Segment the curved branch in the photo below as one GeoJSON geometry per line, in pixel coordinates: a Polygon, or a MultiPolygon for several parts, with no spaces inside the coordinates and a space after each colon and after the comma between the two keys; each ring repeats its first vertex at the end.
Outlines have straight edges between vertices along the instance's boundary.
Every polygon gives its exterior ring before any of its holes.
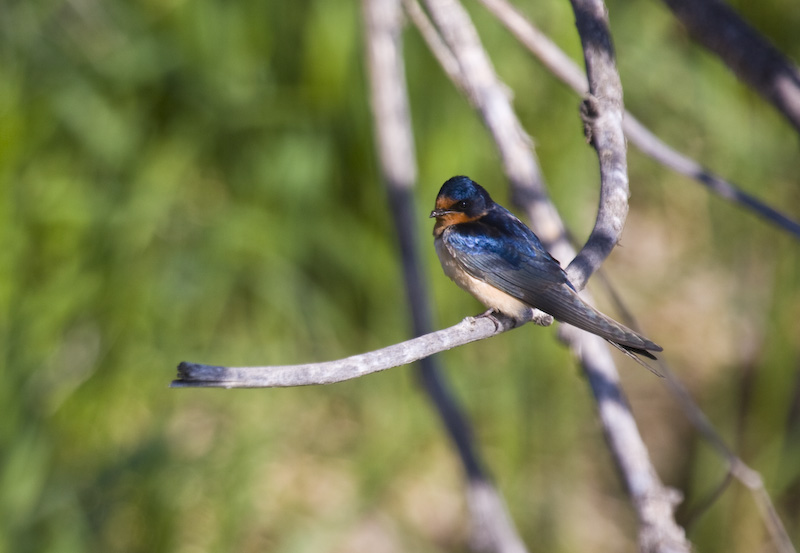
{"type": "MultiPolygon", "coordinates": [[[[670,147],[637,120],[631,113],[626,111],[623,120],[624,134],[638,150],[670,169],[697,181],[722,198],[748,208],[772,223],[800,238],[800,223],[745,192],[739,187],[708,170],[695,161],[670,147]]],[[[506,0],[480,0],[487,9],[500,20],[535,57],[553,74],[577,93],[583,95],[588,91],[587,79],[575,62],[519,12],[515,7],[506,0]]]]}
{"type": "Polygon", "coordinates": [[[622,85],[616,67],[605,7],[601,0],[571,0],[583,49],[589,83],[589,96],[584,100],[582,111],[587,139],[597,151],[600,169],[600,203],[595,225],[586,244],[566,269],[572,283],[579,289],[583,288],[593,272],[597,270],[619,241],[628,211],[629,186],[627,172],[626,144],[622,128],[623,112],[622,85]]]}
{"type": "MultiPolygon", "coordinates": [[[[566,269],[573,283],[580,282],[582,286],[605,259],[619,240],[627,213],[629,196],[625,140],[622,123],[624,113],[621,82],[616,67],[606,8],[603,0],[571,0],[585,59],[590,95],[584,102],[582,111],[588,138],[597,151],[601,175],[600,205],[595,226],[585,246],[566,269]]],[[[674,521],[674,508],[682,500],[678,491],[662,486],[650,461],[646,447],[640,437],[625,397],[620,388],[608,348],[602,341],[591,339],[583,346],[591,350],[582,353],[584,366],[594,394],[598,399],[598,411],[605,428],[618,428],[624,431],[607,436],[640,520],[639,547],[644,552],[676,552],[690,549],[683,530],[674,521]]],[[[567,327],[566,332],[573,333],[573,329],[567,327]]]]}

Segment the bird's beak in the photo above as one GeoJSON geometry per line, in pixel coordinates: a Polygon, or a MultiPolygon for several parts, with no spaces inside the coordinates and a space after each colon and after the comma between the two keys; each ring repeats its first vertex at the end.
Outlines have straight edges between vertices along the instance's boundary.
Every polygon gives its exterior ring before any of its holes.
{"type": "Polygon", "coordinates": [[[451,210],[443,209],[435,209],[430,213],[429,218],[433,218],[448,214],[453,212],[451,210]]]}

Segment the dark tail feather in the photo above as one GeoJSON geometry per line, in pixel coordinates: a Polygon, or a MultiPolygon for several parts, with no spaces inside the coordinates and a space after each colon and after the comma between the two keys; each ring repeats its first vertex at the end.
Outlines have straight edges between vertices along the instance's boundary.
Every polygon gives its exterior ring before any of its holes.
{"type": "Polygon", "coordinates": [[[644,349],[627,346],[619,344],[612,342],[615,346],[618,346],[628,352],[648,358],[654,360],[659,359],[652,353],[644,349]]]}
{"type": "Polygon", "coordinates": [[[612,341],[606,340],[612,345],[618,349],[627,356],[646,369],[658,377],[664,378],[664,375],[640,358],[639,355],[646,357],[653,360],[657,360],[657,358],[651,353],[645,350],[626,347],[612,341]]]}
{"type": "MultiPolygon", "coordinates": [[[[652,352],[660,352],[664,349],[650,340],[601,313],[583,301],[574,290],[565,284],[557,288],[551,288],[540,295],[537,299],[536,306],[560,321],[597,335],[607,340],[642,363],[635,355],[640,355],[653,360],[657,359],[652,352]]],[[[647,366],[651,371],[655,372],[651,367],[647,366]]]]}

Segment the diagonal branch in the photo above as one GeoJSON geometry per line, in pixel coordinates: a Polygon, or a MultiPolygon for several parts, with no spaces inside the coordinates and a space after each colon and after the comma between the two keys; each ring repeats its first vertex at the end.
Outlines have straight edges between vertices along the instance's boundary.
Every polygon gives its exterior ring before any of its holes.
{"type": "Polygon", "coordinates": [[[730,6],[719,0],[663,0],[673,13],[686,27],[695,40],[714,53],[742,80],[758,92],[780,112],[800,132],[800,69],[759,33],[744,21],[730,6]]]}
{"type": "Polygon", "coordinates": [[[729,473],[747,488],[751,493],[773,543],[780,553],[796,553],[795,549],[769,495],[759,472],[751,468],[737,455],[730,448],[705,414],[695,402],[684,385],[672,372],[665,361],[659,360],[659,368],[665,376],[674,396],[681,406],[683,412],[698,432],[727,463],[729,473]]]}
{"type": "MultiPolygon", "coordinates": [[[[701,183],[718,196],[747,208],[776,225],[800,238],[800,223],[745,192],[739,187],[708,170],[695,161],[673,149],[661,140],[626,110],[623,121],[624,134],[638,150],[670,169],[701,183]]],[[[575,62],[506,0],[480,0],[484,6],[498,18],[549,71],[577,93],[583,95],[588,91],[587,79],[575,62]]]]}
{"type": "Polygon", "coordinates": [[[458,62],[422,8],[416,0],[403,0],[403,5],[407,13],[422,36],[428,47],[452,82],[459,88],[461,92],[468,96],[468,91],[461,89],[463,80],[460,75],[460,68],[458,62]]]}
{"type": "MultiPolygon", "coordinates": [[[[707,502],[699,508],[693,509],[701,513],[707,510],[722,493],[730,481],[734,478],[750,490],[762,518],[776,548],[781,553],[797,553],[771,499],[760,474],[749,466],[730,448],[679,378],[677,378],[667,362],[663,358],[658,361],[658,372],[665,377],[673,396],[692,425],[701,436],[728,465],[728,473],[726,479],[707,502]]],[[[622,320],[629,328],[639,331],[639,325],[617,291],[602,272],[598,273],[618,313],[622,313],[622,320]]],[[[684,524],[688,531],[690,524],[684,524]]]]}
{"type": "Polygon", "coordinates": [[[695,161],[668,146],[636,119],[627,114],[624,123],[626,136],[640,151],[669,168],[701,183],[710,191],[718,196],[748,209],[798,238],[800,238],[800,222],[769,206],[730,182],[705,168],[695,161]]]}
{"type": "Polygon", "coordinates": [[[449,72],[450,78],[458,78],[456,86],[465,91],[469,101],[481,115],[495,143],[507,146],[498,150],[503,168],[512,186],[516,197],[524,197],[530,208],[530,220],[542,222],[535,230],[545,244],[555,243],[564,235],[564,229],[559,217],[548,197],[538,161],[532,149],[532,141],[521,125],[510,103],[508,89],[499,82],[491,62],[468,15],[461,5],[454,0],[427,0],[426,4],[441,37],[458,64],[459,72],[449,72]]]}
{"type": "MultiPolygon", "coordinates": [[[[624,112],[621,81],[617,72],[606,7],[603,0],[571,0],[584,55],[590,95],[584,102],[583,114],[588,138],[597,151],[601,175],[600,205],[595,226],[587,243],[567,269],[571,279],[583,278],[582,283],[597,269],[619,240],[627,213],[628,188],[626,148],[622,125],[624,112]]],[[[680,499],[678,492],[664,487],[656,475],[618,382],[613,362],[602,363],[603,356],[609,356],[608,348],[604,345],[583,356],[583,363],[598,404],[601,419],[609,421],[608,429],[613,421],[622,427],[629,426],[628,432],[607,436],[618,464],[622,468],[625,481],[640,520],[639,549],[646,552],[689,551],[690,547],[683,531],[674,521],[674,506],[680,499]],[[634,477],[645,474],[650,482],[645,486],[634,477]],[[626,455],[630,450],[639,451],[637,456],[626,455]],[[651,493],[658,494],[654,502],[651,493]]]]}

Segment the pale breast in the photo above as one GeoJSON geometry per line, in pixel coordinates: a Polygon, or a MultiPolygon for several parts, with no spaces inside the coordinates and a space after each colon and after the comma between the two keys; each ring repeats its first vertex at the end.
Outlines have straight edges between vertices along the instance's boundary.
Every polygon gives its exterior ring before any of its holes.
{"type": "Polygon", "coordinates": [[[435,241],[435,248],[445,274],[455,282],[458,286],[467,291],[487,307],[493,309],[518,320],[530,318],[531,307],[510,295],[473,276],[466,272],[461,264],[450,254],[441,237],[437,237],[435,241]]]}

